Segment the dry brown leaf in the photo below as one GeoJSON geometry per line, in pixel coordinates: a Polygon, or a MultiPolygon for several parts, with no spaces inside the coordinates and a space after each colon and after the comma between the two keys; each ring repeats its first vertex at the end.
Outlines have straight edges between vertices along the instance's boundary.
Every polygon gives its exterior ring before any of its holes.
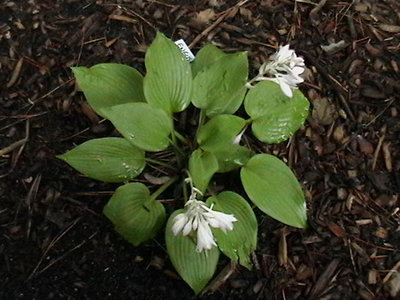
{"type": "Polygon", "coordinates": [[[201,11],[194,16],[193,21],[197,24],[201,25],[208,24],[216,17],[216,14],[214,10],[212,9],[206,9],[202,11],[201,11]]]}
{"type": "Polygon", "coordinates": [[[337,117],[337,111],[335,105],[330,102],[327,98],[319,98],[321,99],[317,99],[313,102],[313,106],[312,117],[321,125],[328,125],[332,124],[337,117]]]}

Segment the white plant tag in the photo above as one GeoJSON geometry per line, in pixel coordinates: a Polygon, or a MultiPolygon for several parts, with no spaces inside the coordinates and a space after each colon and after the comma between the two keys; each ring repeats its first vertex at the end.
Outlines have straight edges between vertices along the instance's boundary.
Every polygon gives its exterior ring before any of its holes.
{"type": "Polygon", "coordinates": [[[195,57],[183,39],[182,39],[175,41],[175,43],[178,47],[184,56],[187,61],[192,62],[195,58],[195,57]]]}

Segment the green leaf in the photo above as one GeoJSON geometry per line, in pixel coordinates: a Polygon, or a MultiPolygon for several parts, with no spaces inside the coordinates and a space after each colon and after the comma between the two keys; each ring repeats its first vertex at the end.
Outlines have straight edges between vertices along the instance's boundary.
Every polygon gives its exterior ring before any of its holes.
{"type": "Polygon", "coordinates": [[[103,212],[111,222],[115,225],[115,230],[131,243],[136,246],[143,242],[148,240],[154,237],[165,222],[166,216],[164,206],[159,202],[154,200],[149,201],[150,195],[149,191],[145,185],[140,183],[129,183],[118,188],[104,208],[103,212]]]}
{"type": "Polygon", "coordinates": [[[192,64],[192,73],[194,77],[200,72],[210,67],[219,59],[228,54],[226,54],[215,46],[216,45],[209,44],[201,48],[197,54],[195,59],[192,64]]]}
{"type": "Polygon", "coordinates": [[[214,62],[211,67],[205,69],[197,74],[194,80],[192,102],[197,108],[204,109],[208,116],[219,114],[233,114],[240,106],[243,100],[246,90],[245,84],[247,80],[248,72],[247,52],[238,53],[226,55],[214,62]]]}
{"type": "Polygon", "coordinates": [[[197,138],[197,142],[203,150],[212,152],[215,151],[228,148],[232,146],[235,138],[241,131],[245,125],[245,120],[237,116],[231,115],[217,115],[208,121],[200,130],[197,138]]]}
{"type": "Polygon", "coordinates": [[[153,107],[146,103],[130,103],[128,104],[116,105],[104,111],[106,118],[110,120],[119,132],[134,145],[146,151],[161,151],[166,149],[169,144],[169,136],[173,127],[172,120],[163,110],[153,107]]]}
{"type": "Polygon", "coordinates": [[[145,167],[145,158],[144,151],[137,148],[123,138],[101,138],[87,141],[64,154],[57,157],[65,161],[78,171],[89,177],[106,182],[122,182],[130,180],[139,175],[145,167]]]}
{"type": "Polygon", "coordinates": [[[185,58],[176,45],[162,34],[158,32],[155,39],[148,49],[145,58],[145,62],[147,73],[144,80],[144,92],[147,102],[155,107],[162,109],[168,113],[179,112],[184,110],[190,103],[190,99],[192,91],[192,77],[190,64],[185,58]]]}
{"type": "Polygon", "coordinates": [[[228,172],[241,167],[246,164],[249,159],[253,156],[253,152],[249,149],[245,147],[235,144],[227,148],[213,152],[216,157],[218,161],[218,165],[219,167],[217,172],[223,173],[228,172]]]}
{"type": "Polygon", "coordinates": [[[211,178],[218,169],[218,164],[217,159],[214,154],[209,152],[205,152],[200,149],[196,149],[191,155],[189,159],[189,172],[192,178],[195,187],[204,193],[208,185],[211,178]]]}
{"type": "Polygon", "coordinates": [[[286,224],[300,228],[306,228],[307,224],[306,204],[303,192],[295,176],[288,166],[276,157],[268,154],[259,154],[252,157],[241,170],[241,179],[245,190],[250,199],[256,205],[264,212],[270,216],[286,224]]]}
{"type": "Polygon", "coordinates": [[[143,76],[135,69],[127,65],[112,63],[102,63],[89,68],[83,67],[75,67],[71,68],[76,78],[78,85],[84,93],[89,104],[99,115],[103,116],[103,109],[114,105],[133,102],[145,102],[143,91],[143,76]]]}
{"type": "Polygon", "coordinates": [[[292,98],[288,98],[281,90],[278,84],[270,81],[263,81],[258,84],[247,93],[245,100],[245,110],[253,120],[252,126],[252,130],[254,134],[260,141],[268,143],[278,143],[285,140],[294,134],[303,124],[308,115],[309,103],[307,99],[299,90],[295,90],[292,98]]]}
{"type": "Polygon", "coordinates": [[[173,265],[176,270],[182,278],[194,291],[197,294],[203,289],[212,277],[214,275],[218,261],[219,255],[219,251],[217,247],[197,253],[196,244],[191,236],[183,236],[180,232],[176,237],[172,231],[173,221],[174,217],[180,213],[184,213],[186,211],[182,209],[174,212],[170,217],[167,223],[166,230],[166,245],[168,254],[173,265]]]}
{"type": "Polygon", "coordinates": [[[237,220],[234,224],[233,230],[224,232],[222,230],[213,228],[212,230],[216,239],[219,249],[227,256],[234,261],[239,263],[249,269],[251,269],[252,265],[250,255],[256,248],[257,244],[257,232],[258,226],[255,214],[246,200],[236,193],[227,191],[213,197],[208,198],[206,202],[208,206],[214,205],[213,210],[219,211],[228,214],[233,214],[237,220]]]}

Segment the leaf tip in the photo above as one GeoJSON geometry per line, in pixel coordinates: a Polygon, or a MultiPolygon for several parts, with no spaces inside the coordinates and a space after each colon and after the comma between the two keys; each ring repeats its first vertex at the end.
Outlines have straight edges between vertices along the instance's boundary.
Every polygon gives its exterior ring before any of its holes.
{"type": "Polygon", "coordinates": [[[88,70],[88,69],[89,68],[85,67],[79,66],[81,67],[70,67],[70,68],[76,77],[77,74],[81,74],[88,70]]]}
{"type": "Polygon", "coordinates": [[[64,154],[56,155],[55,157],[58,159],[65,161],[67,161],[66,154],[65,152],[64,154]]]}

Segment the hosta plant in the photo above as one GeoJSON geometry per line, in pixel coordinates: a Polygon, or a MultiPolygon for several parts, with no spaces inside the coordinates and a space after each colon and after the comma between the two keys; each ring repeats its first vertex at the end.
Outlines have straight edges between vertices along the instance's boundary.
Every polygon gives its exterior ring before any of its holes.
{"type": "MultiPolygon", "coordinates": [[[[245,145],[245,136],[253,136],[263,143],[278,143],[286,140],[303,125],[308,113],[309,102],[295,86],[304,80],[299,76],[304,70],[304,61],[287,46],[282,47],[260,67],[258,75],[248,80],[248,60],[246,52],[225,53],[213,45],[208,45],[199,50],[194,61],[190,63],[173,42],[159,32],[145,55],[146,75],[129,66],[112,63],[104,63],[89,67],[74,67],[73,73],[90,106],[101,116],[111,121],[121,136],[89,140],[59,157],[86,176],[102,181],[121,183],[104,208],[104,214],[114,225],[116,231],[135,246],[154,238],[159,231],[164,231],[167,251],[174,268],[196,293],[200,292],[212,277],[217,267],[220,254],[247,268],[252,268],[251,254],[257,247],[257,220],[253,210],[254,206],[279,221],[294,227],[305,228],[307,223],[305,198],[296,177],[283,161],[270,154],[256,153],[245,145]],[[230,176],[239,174],[243,187],[236,187],[234,191],[215,192],[215,174],[232,172],[230,176]],[[153,175],[138,178],[145,168],[153,175]],[[163,203],[161,199],[173,196],[174,200],[163,203]],[[244,105],[241,114],[234,115],[244,105]]],[[[220,181],[228,176],[218,175],[220,181]]]]}

